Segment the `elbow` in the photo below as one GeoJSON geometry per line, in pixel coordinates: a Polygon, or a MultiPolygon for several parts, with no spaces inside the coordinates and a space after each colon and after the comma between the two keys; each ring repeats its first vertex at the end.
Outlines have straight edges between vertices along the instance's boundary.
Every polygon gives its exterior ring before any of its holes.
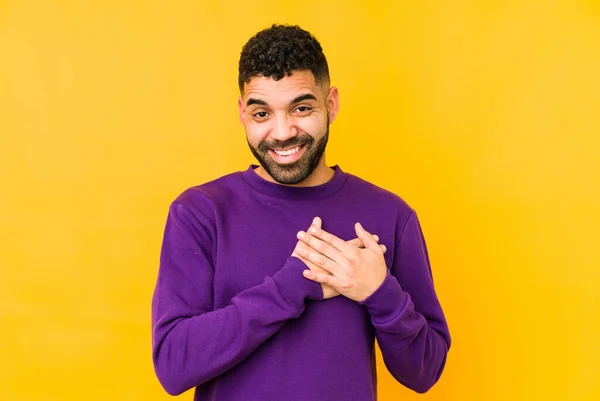
{"type": "Polygon", "coordinates": [[[169,357],[170,351],[163,347],[161,348],[155,348],[153,358],[154,370],[157,378],[162,387],[169,395],[176,396],[181,394],[191,389],[201,383],[193,384],[189,374],[184,367],[185,365],[184,361],[174,358],[169,357]]]}
{"type": "Polygon", "coordinates": [[[437,369],[433,370],[427,370],[422,373],[415,381],[415,385],[411,387],[416,393],[423,394],[429,391],[439,380],[443,372],[446,363],[447,353],[447,349],[439,364],[437,369]]]}
{"type": "Polygon", "coordinates": [[[172,396],[177,396],[185,392],[186,390],[179,386],[165,383],[161,382],[163,388],[166,392],[167,393],[172,396]]]}
{"type": "Polygon", "coordinates": [[[408,388],[419,394],[424,394],[428,392],[436,383],[438,381],[438,377],[428,377],[423,376],[419,377],[414,377],[410,379],[404,378],[400,378],[396,377],[396,380],[403,385],[408,388]]]}
{"type": "Polygon", "coordinates": [[[428,392],[434,385],[437,381],[437,379],[433,380],[422,380],[409,387],[410,388],[414,391],[419,394],[424,394],[428,392]]]}
{"type": "Polygon", "coordinates": [[[176,396],[181,394],[198,386],[205,384],[210,378],[203,372],[191,372],[186,361],[179,358],[169,358],[169,351],[161,353],[159,352],[155,353],[153,360],[156,377],[163,388],[169,395],[176,396]]]}
{"type": "Polygon", "coordinates": [[[155,375],[163,388],[170,396],[177,396],[189,390],[195,386],[189,372],[186,367],[185,356],[178,352],[174,348],[173,342],[164,336],[160,337],[156,335],[152,351],[152,358],[155,375]]]}
{"type": "Polygon", "coordinates": [[[158,364],[155,364],[155,371],[157,378],[159,382],[163,388],[169,395],[174,396],[180,395],[191,388],[185,385],[181,379],[176,373],[170,372],[167,368],[159,366],[158,364]]]}
{"type": "Polygon", "coordinates": [[[444,353],[443,357],[433,367],[432,364],[426,365],[422,365],[418,368],[413,370],[412,374],[407,374],[406,370],[404,370],[402,375],[401,372],[397,371],[398,374],[393,374],[397,381],[406,387],[420,394],[424,394],[430,390],[439,380],[445,367],[447,353],[444,353]]]}

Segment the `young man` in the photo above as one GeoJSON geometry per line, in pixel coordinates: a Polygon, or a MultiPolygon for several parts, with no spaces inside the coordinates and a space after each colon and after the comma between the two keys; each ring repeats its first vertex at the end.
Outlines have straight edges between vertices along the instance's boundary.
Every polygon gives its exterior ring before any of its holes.
{"type": "Polygon", "coordinates": [[[184,191],[171,205],[167,221],[152,308],[153,334],[153,360],[158,378],[169,394],[178,394],[195,387],[195,400],[233,401],[240,400],[372,401],[376,399],[375,341],[376,337],[388,369],[400,383],[418,392],[426,392],[441,376],[450,344],[449,331],[434,289],[426,247],[416,214],[401,198],[342,170],[339,166],[328,167],[324,157],[330,127],[339,109],[338,90],[330,85],[328,66],[318,40],[297,26],[274,26],[253,36],[242,50],[239,66],[239,114],[251,150],[260,164],[184,191]]]}

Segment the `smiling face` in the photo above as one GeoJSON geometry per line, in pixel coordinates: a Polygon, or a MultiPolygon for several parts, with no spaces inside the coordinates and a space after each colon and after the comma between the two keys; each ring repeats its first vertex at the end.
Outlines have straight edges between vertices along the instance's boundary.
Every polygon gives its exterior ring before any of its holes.
{"type": "Polygon", "coordinates": [[[338,93],[335,87],[329,88],[327,83],[316,83],[313,74],[308,70],[294,70],[292,74],[277,81],[270,77],[256,76],[244,85],[244,92],[238,102],[241,121],[246,131],[248,143],[252,152],[264,170],[257,169],[257,173],[265,178],[282,184],[302,186],[317,185],[329,175],[325,160],[324,153],[328,139],[329,125],[336,118],[338,107],[338,93]]]}

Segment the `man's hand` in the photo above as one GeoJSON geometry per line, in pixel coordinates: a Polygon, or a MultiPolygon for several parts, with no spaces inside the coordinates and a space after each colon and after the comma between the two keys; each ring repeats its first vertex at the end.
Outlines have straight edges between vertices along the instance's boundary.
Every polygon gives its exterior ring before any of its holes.
{"type": "MultiPolygon", "coordinates": [[[[322,274],[331,275],[331,273],[325,270],[301,255],[297,250],[305,245],[299,240],[292,255],[302,260],[309,268],[311,272],[322,274]]],[[[321,283],[323,294],[323,299],[328,299],[340,295],[340,293],[328,285],[321,283]]],[[[362,240],[360,238],[356,238],[345,243],[352,247],[357,249],[365,247],[362,240]]],[[[320,218],[316,217],[308,230],[314,228],[317,230],[321,230],[322,223],[320,218]]],[[[378,243],[379,238],[376,234],[371,236],[375,243],[378,243]]],[[[385,253],[386,249],[385,245],[379,245],[382,252],[385,253]]]]}
{"type": "Polygon", "coordinates": [[[355,226],[355,231],[364,248],[359,248],[323,230],[322,230],[319,218],[319,224],[313,224],[307,232],[299,231],[298,236],[299,242],[294,252],[301,258],[310,262],[321,270],[312,269],[304,271],[304,277],[320,283],[324,288],[329,287],[336,292],[358,302],[362,301],[372,294],[384,281],[387,270],[384,258],[385,246],[377,243],[373,238],[358,222],[355,226]]]}

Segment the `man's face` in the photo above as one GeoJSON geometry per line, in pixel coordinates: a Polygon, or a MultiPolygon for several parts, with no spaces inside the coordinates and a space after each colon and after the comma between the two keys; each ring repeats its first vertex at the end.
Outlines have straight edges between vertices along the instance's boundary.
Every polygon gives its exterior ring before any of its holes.
{"type": "Polygon", "coordinates": [[[276,181],[282,184],[297,184],[307,179],[320,163],[325,150],[328,138],[329,124],[335,117],[337,110],[337,90],[316,83],[313,75],[309,70],[293,71],[292,76],[286,76],[278,81],[261,76],[252,78],[244,87],[244,93],[239,100],[240,118],[246,130],[248,144],[253,154],[268,174],[276,181]]]}

